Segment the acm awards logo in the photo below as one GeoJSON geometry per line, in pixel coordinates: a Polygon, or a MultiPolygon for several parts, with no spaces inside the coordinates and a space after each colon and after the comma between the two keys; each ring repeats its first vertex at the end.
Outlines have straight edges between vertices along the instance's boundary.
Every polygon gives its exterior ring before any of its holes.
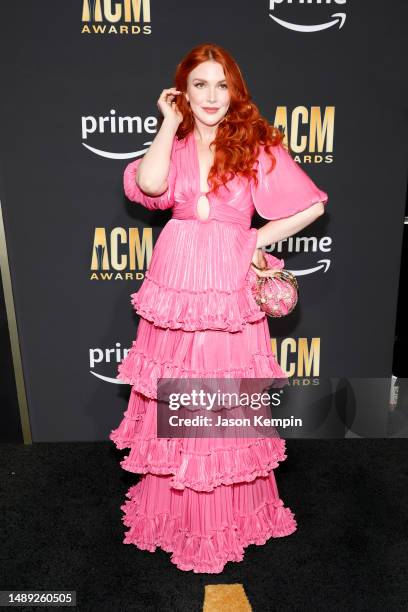
{"type": "Polygon", "coordinates": [[[276,338],[271,338],[271,347],[272,351],[276,357],[280,366],[288,377],[318,377],[320,372],[320,337],[308,338],[303,337],[299,338],[284,337],[280,342],[279,347],[276,338]]]}
{"type": "Polygon", "coordinates": [[[322,115],[322,108],[318,106],[307,107],[300,105],[295,107],[290,111],[287,106],[277,106],[272,124],[281,129],[285,136],[285,142],[289,145],[295,160],[303,165],[324,163],[329,164],[333,162],[335,115],[335,106],[326,106],[322,115]]]}
{"type": "Polygon", "coordinates": [[[110,281],[115,280],[142,280],[144,276],[144,271],[149,265],[152,256],[153,246],[153,235],[151,227],[138,228],[132,227],[126,229],[119,226],[109,230],[103,226],[95,228],[92,248],[90,280],[110,281]]]}
{"type": "Polygon", "coordinates": [[[320,14],[325,5],[330,9],[334,5],[345,5],[348,0],[269,0],[269,16],[274,22],[280,26],[290,30],[302,33],[312,33],[332,28],[336,28],[341,29],[345,23],[346,15],[344,12],[332,13],[327,21],[326,14],[324,17],[325,21],[307,25],[295,22],[293,22],[290,18],[294,10],[296,11],[296,21],[305,15],[304,11],[313,12],[313,18],[317,9],[320,14]],[[286,10],[286,7],[291,7],[286,10]]]}
{"type": "MultiPolygon", "coordinates": [[[[320,337],[306,338],[294,338],[286,337],[280,342],[279,349],[275,338],[271,338],[271,348],[280,366],[290,380],[292,386],[309,386],[319,384],[318,378],[320,373],[320,337]]],[[[118,364],[126,357],[131,348],[123,348],[120,342],[116,342],[114,348],[106,348],[96,347],[89,349],[89,366],[91,374],[102,381],[114,384],[128,384],[116,377],[118,364]],[[116,375],[111,376],[113,368],[116,375]]]]}
{"type": "Polygon", "coordinates": [[[151,23],[150,0],[117,0],[113,3],[112,0],[83,0],[81,21],[82,25],[81,34],[113,34],[126,35],[151,34],[151,23]]]}

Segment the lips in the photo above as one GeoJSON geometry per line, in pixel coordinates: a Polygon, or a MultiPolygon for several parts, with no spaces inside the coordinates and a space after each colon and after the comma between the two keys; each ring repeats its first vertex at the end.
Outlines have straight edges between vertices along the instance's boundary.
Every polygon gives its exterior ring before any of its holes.
{"type": "Polygon", "coordinates": [[[219,109],[220,108],[206,107],[202,107],[204,111],[206,111],[208,113],[216,113],[219,109]]]}

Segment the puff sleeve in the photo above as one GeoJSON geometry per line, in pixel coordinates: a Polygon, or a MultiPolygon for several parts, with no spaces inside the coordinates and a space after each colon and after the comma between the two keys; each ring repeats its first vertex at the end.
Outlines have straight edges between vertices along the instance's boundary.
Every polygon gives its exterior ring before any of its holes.
{"type": "Polygon", "coordinates": [[[176,168],[174,156],[175,144],[174,140],[171,154],[169,172],[167,179],[168,189],[158,196],[151,196],[143,192],[136,183],[136,175],[137,169],[141,162],[142,158],[133,161],[126,166],[123,176],[123,184],[125,194],[129,200],[140,203],[145,207],[151,210],[161,209],[162,210],[170,208],[174,205],[174,193],[176,174],[176,168]]]}
{"type": "Polygon", "coordinates": [[[260,152],[254,166],[258,172],[258,186],[251,180],[251,194],[253,203],[259,215],[265,219],[272,220],[288,217],[307,208],[320,201],[326,204],[328,200],[327,193],[318,188],[312,180],[284,147],[281,143],[270,148],[275,158],[275,165],[271,172],[267,173],[271,165],[272,161],[265,151],[264,146],[260,144],[260,152]]]}

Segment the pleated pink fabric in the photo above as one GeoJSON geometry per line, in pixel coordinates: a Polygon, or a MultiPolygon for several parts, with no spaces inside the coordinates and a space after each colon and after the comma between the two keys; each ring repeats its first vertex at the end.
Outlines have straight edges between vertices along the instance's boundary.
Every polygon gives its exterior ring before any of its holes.
{"type": "Polygon", "coordinates": [[[153,552],[159,547],[171,554],[171,560],[179,569],[199,573],[221,573],[227,561],[241,561],[248,544],[264,544],[269,538],[287,536],[297,529],[294,513],[280,499],[273,470],[286,458],[286,442],[275,433],[267,438],[157,438],[157,382],[159,378],[248,378],[273,379],[286,377],[272,352],[267,319],[251,295],[249,282],[253,273],[249,266],[256,246],[257,230],[249,226],[255,209],[266,220],[287,217],[320,201],[327,203],[328,195],[318,188],[281,145],[272,148],[277,163],[269,175],[270,161],[261,145],[257,161],[259,185],[236,176],[215,195],[207,193],[210,209],[208,218],[202,220],[197,213],[197,202],[201,194],[198,155],[194,136],[192,132],[183,140],[175,137],[172,148],[167,190],[158,197],[147,196],[134,181],[140,158],[128,164],[124,172],[124,189],[128,198],[152,210],[172,208],[172,216],[158,237],[144,281],[138,291],[131,294],[131,304],[140,317],[136,337],[118,368],[117,378],[132,386],[128,405],[118,426],[108,436],[119,449],[130,448],[121,463],[122,469],[142,475],[140,481],[126,492],[122,521],[128,529],[123,542],[153,552]]]}

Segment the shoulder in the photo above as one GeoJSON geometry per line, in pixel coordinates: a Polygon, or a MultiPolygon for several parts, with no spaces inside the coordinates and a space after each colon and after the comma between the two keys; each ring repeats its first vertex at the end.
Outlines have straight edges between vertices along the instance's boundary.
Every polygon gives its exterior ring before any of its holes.
{"type": "Polygon", "coordinates": [[[259,143],[257,155],[254,164],[254,168],[266,172],[273,169],[278,165],[281,160],[286,158],[289,154],[281,143],[274,145],[269,145],[267,148],[265,144],[259,143]]]}
{"type": "Polygon", "coordinates": [[[266,145],[258,142],[258,153],[257,158],[271,158],[271,155],[275,157],[279,157],[283,155],[289,155],[289,153],[285,147],[282,143],[271,145],[266,145]]]}

